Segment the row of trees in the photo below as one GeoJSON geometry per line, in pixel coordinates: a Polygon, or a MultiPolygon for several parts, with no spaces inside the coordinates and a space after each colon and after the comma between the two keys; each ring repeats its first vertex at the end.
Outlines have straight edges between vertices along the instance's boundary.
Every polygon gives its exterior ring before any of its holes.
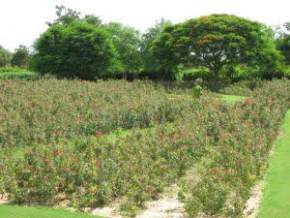
{"type": "MultiPolygon", "coordinates": [[[[175,25],[168,21],[162,20],[142,35],[133,28],[117,23],[104,24],[99,18],[93,15],[82,16],[79,12],[58,5],[56,9],[57,19],[52,22],[48,23],[49,29],[41,35],[35,44],[31,64],[34,69],[43,74],[48,73],[55,74],[62,77],[77,77],[83,79],[108,78],[117,78],[121,76],[147,77],[165,79],[174,79],[181,77],[183,73],[193,69],[202,76],[206,75],[214,79],[226,78],[232,80],[242,77],[253,77],[270,78],[282,76],[290,62],[290,35],[285,31],[280,30],[278,34],[266,25],[231,15],[211,15],[189,20],[175,25]]],[[[26,48],[22,47],[17,50],[24,52],[26,48]]],[[[288,31],[290,25],[284,25],[288,31]]]]}
{"type": "Polygon", "coordinates": [[[1,46],[0,47],[0,67],[5,67],[14,66],[24,68],[28,68],[31,58],[31,56],[28,48],[22,45],[21,45],[14,51],[16,52],[12,53],[1,46]]]}
{"type": "Polygon", "coordinates": [[[80,13],[62,6],[57,6],[57,19],[51,23],[48,23],[49,27],[47,31],[41,35],[34,45],[35,51],[33,64],[37,71],[44,73],[48,73],[57,74],[58,76],[75,77],[86,79],[117,77],[121,75],[126,75],[139,74],[146,71],[155,72],[154,61],[151,50],[152,43],[167,22],[162,21],[152,28],[146,34],[142,35],[135,29],[115,22],[106,24],[102,23],[100,19],[92,15],[81,16],[80,13]]]}

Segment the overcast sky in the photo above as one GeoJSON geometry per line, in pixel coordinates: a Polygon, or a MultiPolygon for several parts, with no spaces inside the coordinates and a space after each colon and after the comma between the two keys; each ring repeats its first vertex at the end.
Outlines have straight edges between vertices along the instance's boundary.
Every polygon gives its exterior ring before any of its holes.
{"type": "Polygon", "coordinates": [[[265,23],[269,25],[278,25],[290,20],[290,0],[1,0],[0,7],[0,44],[6,48],[12,50],[16,48],[20,43],[30,47],[35,40],[47,27],[45,21],[52,21],[55,17],[55,5],[61,4],[79,11],[85,14],[93,14],[100,17],[104,22],[117,21],[134,27],[142,31],[153,25],[156,21],[162,18],[169,19],[174,22],[179,22],[189,18],[197,17],[214,13],[224,13],[233,14],[248,18],[265,23]]]}

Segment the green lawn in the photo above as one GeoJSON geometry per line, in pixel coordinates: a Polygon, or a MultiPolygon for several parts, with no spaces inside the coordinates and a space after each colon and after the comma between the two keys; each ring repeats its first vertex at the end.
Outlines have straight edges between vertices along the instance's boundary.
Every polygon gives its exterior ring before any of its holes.
{"type": "Polygon", "coordinates": [[[270,167],[267,175],[266,176],[266,185],[259,216],[261,218],[286,218],[290,217],[290,109],[287,114],[286,119],[282,127],[282,136],[277,141],[275,145],[274,153],[270,160],[270,167]]]}
{"type": "Polygon", "coordinates": [[[21,206],[5,205],[0,205],[0,218],[102,218],[100,217],[94,216],[86,214],[67,211],[67,210],[60,209],[56,209],[40,207],[25,207],[21,206]]]}

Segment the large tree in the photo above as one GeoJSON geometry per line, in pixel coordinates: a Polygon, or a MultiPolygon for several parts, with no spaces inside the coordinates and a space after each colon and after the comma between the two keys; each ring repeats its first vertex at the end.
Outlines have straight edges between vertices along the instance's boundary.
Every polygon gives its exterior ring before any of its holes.
{"type": "Polygon", "coordinates": [[[35,44],[35,49],[36,53],[34,57],[34,65],[37,70],[42,73],[50,73],[65,77],[77,77],[83,79],[94,79],[97,77],[102,77],[111,72],[113,65],[113,60],[115,56],[112,43],[109,36],[104,28],[91,24],[81,20],[77,20],[67,24],[54,24],[44,33],[40,37],[35,44]]]}
{"type": "Polygon", "coordinates": [[[250,65],[255,67],[265,65],[269,66],[272,62],[276,66],[281,58],[274,45],[273,41],[272,32],[265,26],[259,23],[247,20],[236,16],[228,15],[210,15],[196,19],[192,19],[180,24],[166,28],[161,35],[159,39],[155,41],[154,48],[155,57],[159,60],[166,72],[175,72],[179,64],[186,64],[190,63],[196,66],[200,66],[207,67],[215,78],[218,78],[221,72],[225,68],[232,68],[238,64],[250,65]]]}

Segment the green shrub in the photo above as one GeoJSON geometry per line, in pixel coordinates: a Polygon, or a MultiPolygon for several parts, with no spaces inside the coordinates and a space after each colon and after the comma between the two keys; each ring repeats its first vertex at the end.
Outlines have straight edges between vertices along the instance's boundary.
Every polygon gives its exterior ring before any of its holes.
{"type": "Polygon", "coordinates": [[[255,89],[262,87],[263,83],[264,83],[263,80],[256,79],[254,80],[245,80],[234,83],[219,90],[220,93],[232,95],[245,96],[250,96],[255,89]]]}

